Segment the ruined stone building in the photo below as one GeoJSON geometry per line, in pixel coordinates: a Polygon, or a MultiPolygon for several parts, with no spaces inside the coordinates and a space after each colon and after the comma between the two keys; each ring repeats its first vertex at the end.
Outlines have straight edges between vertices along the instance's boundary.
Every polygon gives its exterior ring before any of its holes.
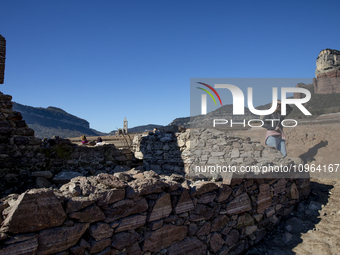
{"type": "Polygon", "coordinates": [[[4,82],[4,77],[5,63],[6,47],[6,41],[4,37],[0,34],[0,84],[3,84],[4,82]]]}

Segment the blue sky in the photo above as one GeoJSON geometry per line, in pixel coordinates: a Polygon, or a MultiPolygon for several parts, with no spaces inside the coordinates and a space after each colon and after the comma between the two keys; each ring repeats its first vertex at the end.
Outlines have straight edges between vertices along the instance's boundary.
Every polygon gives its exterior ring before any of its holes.
{"type": "MultiPolygon", "coordinates": [[[[0,86],[0,91],[13,96],[13,101],[26,105],[37,107],[55,106],[90,122],[90,127],[103,132],[108,132],[122,127],[125,116],[129,122],[129,127],[148,124],[168,125],[175,117],[185,117],[190,115],[190,78],[280,78],[315,77],[315,61],[321,49],[327,48],[340,49],[340,34],[338,30],[340,1],[179,1],[175,0],[167,1],[135,0],[127,1],[102,1],[0,0],[0,33],[6,38],[7,44],[5,83],[0,86]]],[[[267,90],[267,87],[258,87],[256,91],[267,90]]],[[[268,103],[269,99],[263,98],[263,104],[268,103]]],[[[262,101],[260,92],[257,100],[262,101]]]]}

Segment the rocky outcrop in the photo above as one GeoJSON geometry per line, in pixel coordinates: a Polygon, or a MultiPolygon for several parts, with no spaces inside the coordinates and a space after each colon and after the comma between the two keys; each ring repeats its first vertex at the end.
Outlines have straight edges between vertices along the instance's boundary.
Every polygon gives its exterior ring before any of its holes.
{"type": "Polygon", "coordinates": [[[319,74],[330,72],[333,71],[340,70],[340,51],[332,49],[323,49],[325,50],[321,50],[317,58],[316,62],[316,66],[317,66],[315,74],[315,75],[317,79],[319,74]]]}
{"type": "Polygon", "coordinates": [[[3,84],[4,82],[4,76],[5,64],[6,48],[6,42],[5,38],[1,35],[0,36],[0,84],[3,84]]]}
{"type": "Polygon", "coordinates": [[[325,49],[320,52],[318,57],[316,61],[316,66],[317,66],[315,74],[316,78],[313,79],[314,91],[316,94],[325,94],[340,93],[340,51],[332,49],[325,49]]]}

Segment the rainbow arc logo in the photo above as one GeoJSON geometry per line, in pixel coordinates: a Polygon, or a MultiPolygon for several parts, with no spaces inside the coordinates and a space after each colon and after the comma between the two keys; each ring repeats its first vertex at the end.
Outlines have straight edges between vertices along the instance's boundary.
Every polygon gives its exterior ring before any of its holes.
{"type": "MultiPolygon", "coordinates": [[[[200,82],[196,82],[198,83],[205,86],[211,90],[217,97],[218,98],[221,105],[222,107],[222,102],[220,97],[219,95],[214,88],[207,84],[200,82]]],[[[206,94],[202,94],[202,109],[202,114],[206,114],[206,109],[207,103],[206,94]]],[[[217,103],[214,96],[213,95],[210,91],[204,88],[198,87],[197,88],[202,90],[206,92],[213,100],[216,106],[217,106],[217,103]]]]}

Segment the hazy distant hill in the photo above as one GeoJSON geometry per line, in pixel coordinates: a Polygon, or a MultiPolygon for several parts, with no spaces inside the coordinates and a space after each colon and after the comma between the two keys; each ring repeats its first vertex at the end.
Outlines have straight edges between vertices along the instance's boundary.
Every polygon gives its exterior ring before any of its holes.
{"type": "Polygon", "coordinates": [[[315,118],[320,115],[325,114],[340,112],[340,94],[338,93],[326,94],[315,94],[313,85],[311,84],[300,84],[301,87],[308,89],[311,93],[311,99],[305,104],[303,105],[305,106],[307,110],[309,110],[312,115],[313,116],[306,116],[298,109],[294,105],[293,109],[294,108],[293,112],[288,116],[291,118],[302,119],[311,118],[315,118]]]}
{"type": "MultiPolygon", "coordinates": [[[[29,127],[35,130],[35,135],[40,138],[47,137],[49,138],[55,135],[65,138],[74,137],[78,137],[84,134],[88,136],[103,136],[108,134],[99,131],[89,128],[89,122],[76,116],[72,115],[57,107],[50,107],[46,108],[26,106],[14,102],[13,109],[20,112],[29,127]]],[[[239,116],[232,116],[233,105],[225,105],[205,115],[200,115],[192,117],[183,117],[174,119],[169,125],[180,125],[186,127],[198,127],[211,126],[214,119],[224,119],[236,121],[239,120],[259,119],[260,116],[252,114],[246,106],[245,109],[245,115],[239,116]]],[[[315,118],[323,114],[340,112],[340,94],[315,94],[312,86],[305,85],[311,92],[312,96],[311,100],[304,105],[312,114],[312,116],[305,116],[296,106],[288,118],[295,119],[315,118]]],[[[148,124],[127,129],[129,133],[138,132],[151,131],[155,127],[159,128],[164,126],[155,124],[148,124]]],[[[270,103],[266,104],[255,108],[260,109],[270,109],[270,103]]],[[[112,136],[115,131],[108,133],[112,136]]]]}
{"type": "Polygon", "coordinates": [[[225,105],[205,115],[199,115],[191,117],[187,117],[177,118],[170,123],[169,125],[180,125],[188,128],[191,127],[207,127],[212,126],[214,118],[215,119],[227,119],[228,121],[232,118],[234,122],[235,121],[246,119],[246,120],[253,119],[259,119],[259,116],[252,114],[246,106],[244,109],[244,115],[233,115],[233,105],[228,104],[230,105],[225,105]]]}
{"type": "Polygon", "coordinates": [[[80,136],[84,134],[88,136],[104,135],[105,134],[95,130],[89,128],[89,122],[85,120],[70,114],[59,108],[55,107],[42,108],[40,107],[32,107],[13,102],[13,110],[20,112],[25,120],[29,127],[35,130],[35,136],[42,138],[47,137],[49,138],[55,135],[65,138],[68,137],[73,137],[80,136]]]}
{"type": "MultiPolygon", "coordinates": [[[[302,87],[309,89],[311,93],[311,97],[310,101],[304,104],[305,108],[311,112],[312,116],[306,116],[293,104],[293,110],[289,117],[291,119],[300,119],[315,118],[323,114],[333,113],[340,112],[340,94],[332,93],[334,94],[315,94],[314,91],[313,86],[306,84],[298,84],[302,87]]],[[[246,119],[247,120],[254,119],[258,119],[262,116],[255,115],[251,113],[247,107],[244,108],[244,115],[240,116],[233,116],[232,112],[233,110],[233,105],[229,104],[230,105],[225,105],[211,112],[206,115],[201,115],[190,117],[183,117],[174,119],[169,125],[180,125],[186,127],[203,127],[212,126],[213,120],[216,119],[224,119],[228,120],[233,119],[233,121],[246,119]]],[[[271,103],[267,103],[269,104],[262,105],[255,108],[259,110],[268,109],[271,107],[271,103]]]]}

